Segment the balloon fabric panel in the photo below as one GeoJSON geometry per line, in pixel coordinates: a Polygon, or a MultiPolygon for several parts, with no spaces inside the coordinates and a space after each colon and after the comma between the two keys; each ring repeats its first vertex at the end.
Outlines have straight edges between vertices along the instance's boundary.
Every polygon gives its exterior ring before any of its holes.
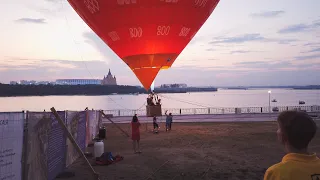
{"type": "Polygon", "coordinates": [[[73,8],[84,21],[132,70],[145,88],[148,90],[160,70],[170,68],[179,55],[192,39],[202,26],[211,14],[219,2],[219,0],[67,0],[73,8]]]}

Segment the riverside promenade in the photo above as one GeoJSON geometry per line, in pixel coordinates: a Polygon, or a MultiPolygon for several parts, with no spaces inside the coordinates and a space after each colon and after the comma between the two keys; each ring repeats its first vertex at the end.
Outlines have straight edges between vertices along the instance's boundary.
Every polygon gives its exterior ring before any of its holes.
{"type": "MultiPolygon", "coordinates": [[[[174,123],[179,122],[231,122],[255,122],[272,121],[276,121],[277,118],[279,114],[279,112],[275,113],[259,113],[261,114],[256,113],[236,114],[201,114],[179,115],[174,115],[173,117],[173,121],[174,123]]],[[[110,119],[116,123],[127,123],[131,122],[132,117],[130,116],[117,116],[119,117],[114,117],[110,119]]],[[[153,119],[152,117],[140,116],[138,117],[141,123],[152,123],[153,119]]],[[[320,112],[308,112],[308,114],[312,116],[315,120],[319,120],[320,114],[320,112]]],[[[161,122],[165,122],[166,117],[165,116],[157,117],[157,121],[161,123],[161,122]]],[[[103,123],[111,123],[107,119],[103,118],[103,123]]]]}
{"type": "MultiPolygon", "coordinates": [[[[280,113],[284,111],[291,110],[295,110],[307,112],[309,115],[318,120],[320,117],[320,105],[314,105],[312,106],[287,106],[253,107],[244,107],[236,108],[232,107],[214,108],[199,108],[177,109],[167,109],[163,108],[162,111],[163,116],[157,117],[158,122],[164,122],[166,118],[165,115],[165,111],[173,114],[173,122],[233,122],[256,122],[271,121],[275,121],[280,113]]],[[[153,119],[152,117],[146,117],[146,112],[143,108],[136,110],[105,110],[104,113],[109,115],[112,120],[116,123],[129,123],[133,115],[137,114],[140,122],[145,123],[152,123],[153,119]]],[[[107,119],[103,118],[103,123],[110,123],[107,119]]]]}

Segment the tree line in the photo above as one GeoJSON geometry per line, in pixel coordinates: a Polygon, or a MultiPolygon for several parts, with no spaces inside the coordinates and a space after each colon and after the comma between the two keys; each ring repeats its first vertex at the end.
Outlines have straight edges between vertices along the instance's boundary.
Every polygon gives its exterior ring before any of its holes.
{"type": "Polygon", "coordinates": [[[107,95],[115,93],[119,94],[142,93],[146,93],[146,91],[142,88],[134,86],[109,85],[18,85],[0,84],[0,96],[4,97],[13,96],[35,96],[58,95],[107,95]]]}

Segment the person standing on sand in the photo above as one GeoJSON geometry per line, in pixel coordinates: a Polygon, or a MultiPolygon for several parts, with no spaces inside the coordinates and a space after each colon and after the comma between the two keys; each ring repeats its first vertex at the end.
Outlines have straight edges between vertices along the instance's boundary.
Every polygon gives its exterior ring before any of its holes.
{"type": "Polygon", "coordinates": [[[314,137],[316,133],[317,129],[316,123],[313,120],[307,113],[295,111],[287,111],[280,114],[277,119],[278,125],[277,135],[279,140],[284,146],[287,154],[282,158],[282,162],[276,164],[268,168],[264,176],[264,180],[320,180],[320,159],[316,155],[316,153],[310,153],[308,150],[308,146],[310,142],[314,137]]]}
{"type": "Polygon", "coordinates": [[[134,153],[141,153],[140,148],[140,129],[139,129],[141,125],[138,119],[137,114],[135,114],[132,119],[131,125],[132,133],[132,137],[131,137],[133,141],[133,147],[134,153]],[[136,149],[136,143],[138,147],[138,152],[136,149]]]}
{"type": "Polygon", "coordinates": [[[172,115],[170,112],[168,116],[167,114],[167,111],[165,111],[166,119],[166,131],[171,130],[172,120],[172,115]]]}
{"type": "Polygon", "coordinates": [[[159,126],[158,125],[156,116],[154,116],[153,119],[153,128],[154,126],[153,132],[158,133],[159,126]]]}

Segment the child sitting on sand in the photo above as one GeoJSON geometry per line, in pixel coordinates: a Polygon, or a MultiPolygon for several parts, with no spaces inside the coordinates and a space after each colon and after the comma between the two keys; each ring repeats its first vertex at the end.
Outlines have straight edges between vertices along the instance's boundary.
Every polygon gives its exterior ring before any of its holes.
{"type": "Polygon", "coordinates": [[[308,150],[308,146],[310,142],[314,137],[316,133],[317,127],[315,123],[309,115],[303,112],[291,111],[287,111],[280,114],[277,120],[278,124],[278,128],[277,133],[279,141],[283,144],[287,153],[283,158],[281,162],[272,166],[268,168],[264,176],[264,180],[320,180],[320,159],[316,155],[316,153],[310,153],[308,150]]]}

